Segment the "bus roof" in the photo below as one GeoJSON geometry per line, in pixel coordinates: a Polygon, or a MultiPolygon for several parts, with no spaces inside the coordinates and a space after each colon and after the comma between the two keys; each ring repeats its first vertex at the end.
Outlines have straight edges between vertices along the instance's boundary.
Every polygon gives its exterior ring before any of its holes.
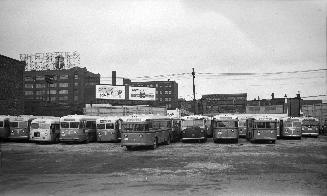
{"type": "Polygon", "coordinates": [[[20,115],[22,116],[12,116],[10,117],[10,121],[14,122],[15,121],[27,121],[32,120],[38,117],[34,116],[20,115]]]}
{"type": "Polygon", "coordinates": [[[214,119],[219,120],[228,120],[233,121],[238,120],[238,116],[231,114],[218,114],[220,115],[216,115],[215,114],[214,119]]]}
{"type": "Polygon", "coordinates": [[[10,116],[5,116],[1,115],[0,117],[0,121],[7,120],[11,119],[10,118],[10,116]]]}
{"type": "Polygon", "coordinates": [[[182,118],[183,120],[187,120],[202,119],[208,119],[206,120],[211,119],[207,116],[199,115],[191,115],[189,116],[183,116],[182,118]]]}
{"type": "Polygon", "coordinates": [[[60,116],[60,121],[73,121],[88,120],[95,120],[99,118],[99,116],[95,116],[79,115],[69,115],[61,117],[60,116]]]}
{"type": "Polygon", "coordinates": [[[283,121],[292,120],[296,121],[300,121],[303,119],[300,117],[283,117],[282,119],[283,121]]]}
{"type": "Polygon", "coordinates": [[[47,118],[41,117],[43,118],[37,118],[33,120],[32,119],[32,123],[46,123],[44,124],[58,123],[60,122],[60,118],[58,117],[53,117],[47,118]]]}
{"type": "Polygon", "coordinates": [[[273,116],[265,115],[259,116],[260,115],[256,116],[250,117],[257,121],[274,121],[279,119],[273,116]]]}
{"type": "Polygon", "coordinates": [[[104,117],[100,117],[97,119],[96,120],[97,125],[99,123],[113,123],[117,121],[122,119],[121,117],[115,116],[108,116],[104,117]]]}
{"type": "Polygon", "coordinates": [[[167,120],[171,118],[167,116],[157,115],[132,115],[130,116],[126,116],[122,117],[123,122],[145,122],[147,120],[154,119],[158,120],[161,119],[163,120],[167,119],[167,120]]]}

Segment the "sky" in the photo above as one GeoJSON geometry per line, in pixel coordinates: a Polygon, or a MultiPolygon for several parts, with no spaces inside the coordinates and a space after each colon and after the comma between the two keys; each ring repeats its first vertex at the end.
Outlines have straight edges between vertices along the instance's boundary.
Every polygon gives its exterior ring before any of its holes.
{"type": "MultiPolygon", "coordinates": [[[[272,92],[277,97],[295,97],[298,92],[304,97],[327,94],[326,34],[327,26],[327,1],[291,0],[251,0],[247,1],[185,0],[57,0],[0,0],[0,54],[19,60],[19,54],[30,54],[63,51],[79,51],[82,66],[93,72],[101,74],[101,83],[110,83],[111,71],[117,71],[117,76],[129,78],[133,81],[174,80],[179,84],[179,97],[189,100],[193,98],[191,69],[195,68],[196,99],[205,94],[234,93],[248,93],[248,99],[261,98],[270,98],[272,92]]],[[[326,95],[309,99],[327,99],[326,95]]]]}

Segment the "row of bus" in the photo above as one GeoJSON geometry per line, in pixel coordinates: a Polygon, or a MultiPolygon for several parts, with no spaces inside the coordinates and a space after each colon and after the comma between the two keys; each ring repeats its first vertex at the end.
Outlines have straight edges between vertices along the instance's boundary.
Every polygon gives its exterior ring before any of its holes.
{"type": "Polygon", "coordinates": [[[301,136],[309,135],[317,137],[319,134],[319,123],[317,119],[310,117],[302,117],[300,118],[274,115],[250,114],[240,114],[236,115],[228,114],[221,114],[211,117],[197,115],[175,118],[166,116],[150,115],[137,115],[117,117],[107,117],[76,115],[70,115],[61,117],[41,116],[0,116],[0,140],[16,140],[38,142],[96,142],[121,142],[121,145],[129,149],[135,146],[149,146],[154,149],[160,144],[169,144],[170,142],[185,141],[194,141],[206,142],[208,137],[212,137],[214,142],[230,141],[237,142],[239,137],[246,137],[250,142],[259,141],[269,141],[273,143],[279,138],[294,138],[301,139],[301,136]]]}

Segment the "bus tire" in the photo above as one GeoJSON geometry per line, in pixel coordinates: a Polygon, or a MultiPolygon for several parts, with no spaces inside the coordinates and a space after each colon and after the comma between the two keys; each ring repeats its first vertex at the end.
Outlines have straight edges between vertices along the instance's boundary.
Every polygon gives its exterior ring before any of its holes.
{"type": "Polygon", "coordinates": [[[153,150],[157,148],[158,146],[158,140],[156,137],[154,140],[153,146],[152,144],[151,149],[153,149],[153,150]]]}
{"type": "Polygon", "coordinates": [[[171,141],[171,136],[169,135],[167,140],[165,141],[165,145],[169,145],[171,141]]]}
{"type": "Polygon", "coordinates": [[[128,151],[132,150],[132,146],[126,146],[126,150],[128,151]]]}

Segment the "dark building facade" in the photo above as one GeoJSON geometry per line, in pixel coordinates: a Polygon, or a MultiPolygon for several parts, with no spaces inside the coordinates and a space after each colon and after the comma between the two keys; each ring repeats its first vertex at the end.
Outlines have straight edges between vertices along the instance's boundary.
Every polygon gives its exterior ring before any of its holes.
{"type": "Polygon", "coordinates": [[[239,94],[213,94],[203,95],[200,101],[202,107],[199,111],[205,115],[212,115],[220,113],[245,113],[246,109],[247,99],[247,93],[241,93],[239,94]]]}
{"type": "Polygon", "coordinates": [[[74,68],[63,70],[58,70],[26,71],[24,75],[25,114],[44,115],[48,115],[61,116],[71,114],[82,114],[85,104],[96,103],[95,93],[97,84],[100,84],[100,74],[96,74],[89,72],[86,68],[74,67],[74,68]],[[52,81],[50,84],[46,81],[49,75],[52,81]]]}
{"type": "Polygon", "coordinates": [[[101,104],[122,105],[148,105],[154,107],[160,107],[164,106],[168,109],[174,109],[178,108],[178,86],[177,82],[173,81],[159,81],[137,82],[132,82],[128,79],[124,79],[125,90],[126,94],[126,99],[124,100],[115,100],[97,99],[96,103],[101,104]],[[137,87],[143,87],[156,88],[156,100],[154,101],[131,100],[128,100],[129,90],[128,86],[137,87]]]}
{"type": "Polygon", "coordinates": [[[1,55],[0,56],[0,115],[19,115],[24,114],[24,93],[23,88],[24,84],[23,80],[23,76],[25,68],[25,62],[20,61],[1,55]]]}

